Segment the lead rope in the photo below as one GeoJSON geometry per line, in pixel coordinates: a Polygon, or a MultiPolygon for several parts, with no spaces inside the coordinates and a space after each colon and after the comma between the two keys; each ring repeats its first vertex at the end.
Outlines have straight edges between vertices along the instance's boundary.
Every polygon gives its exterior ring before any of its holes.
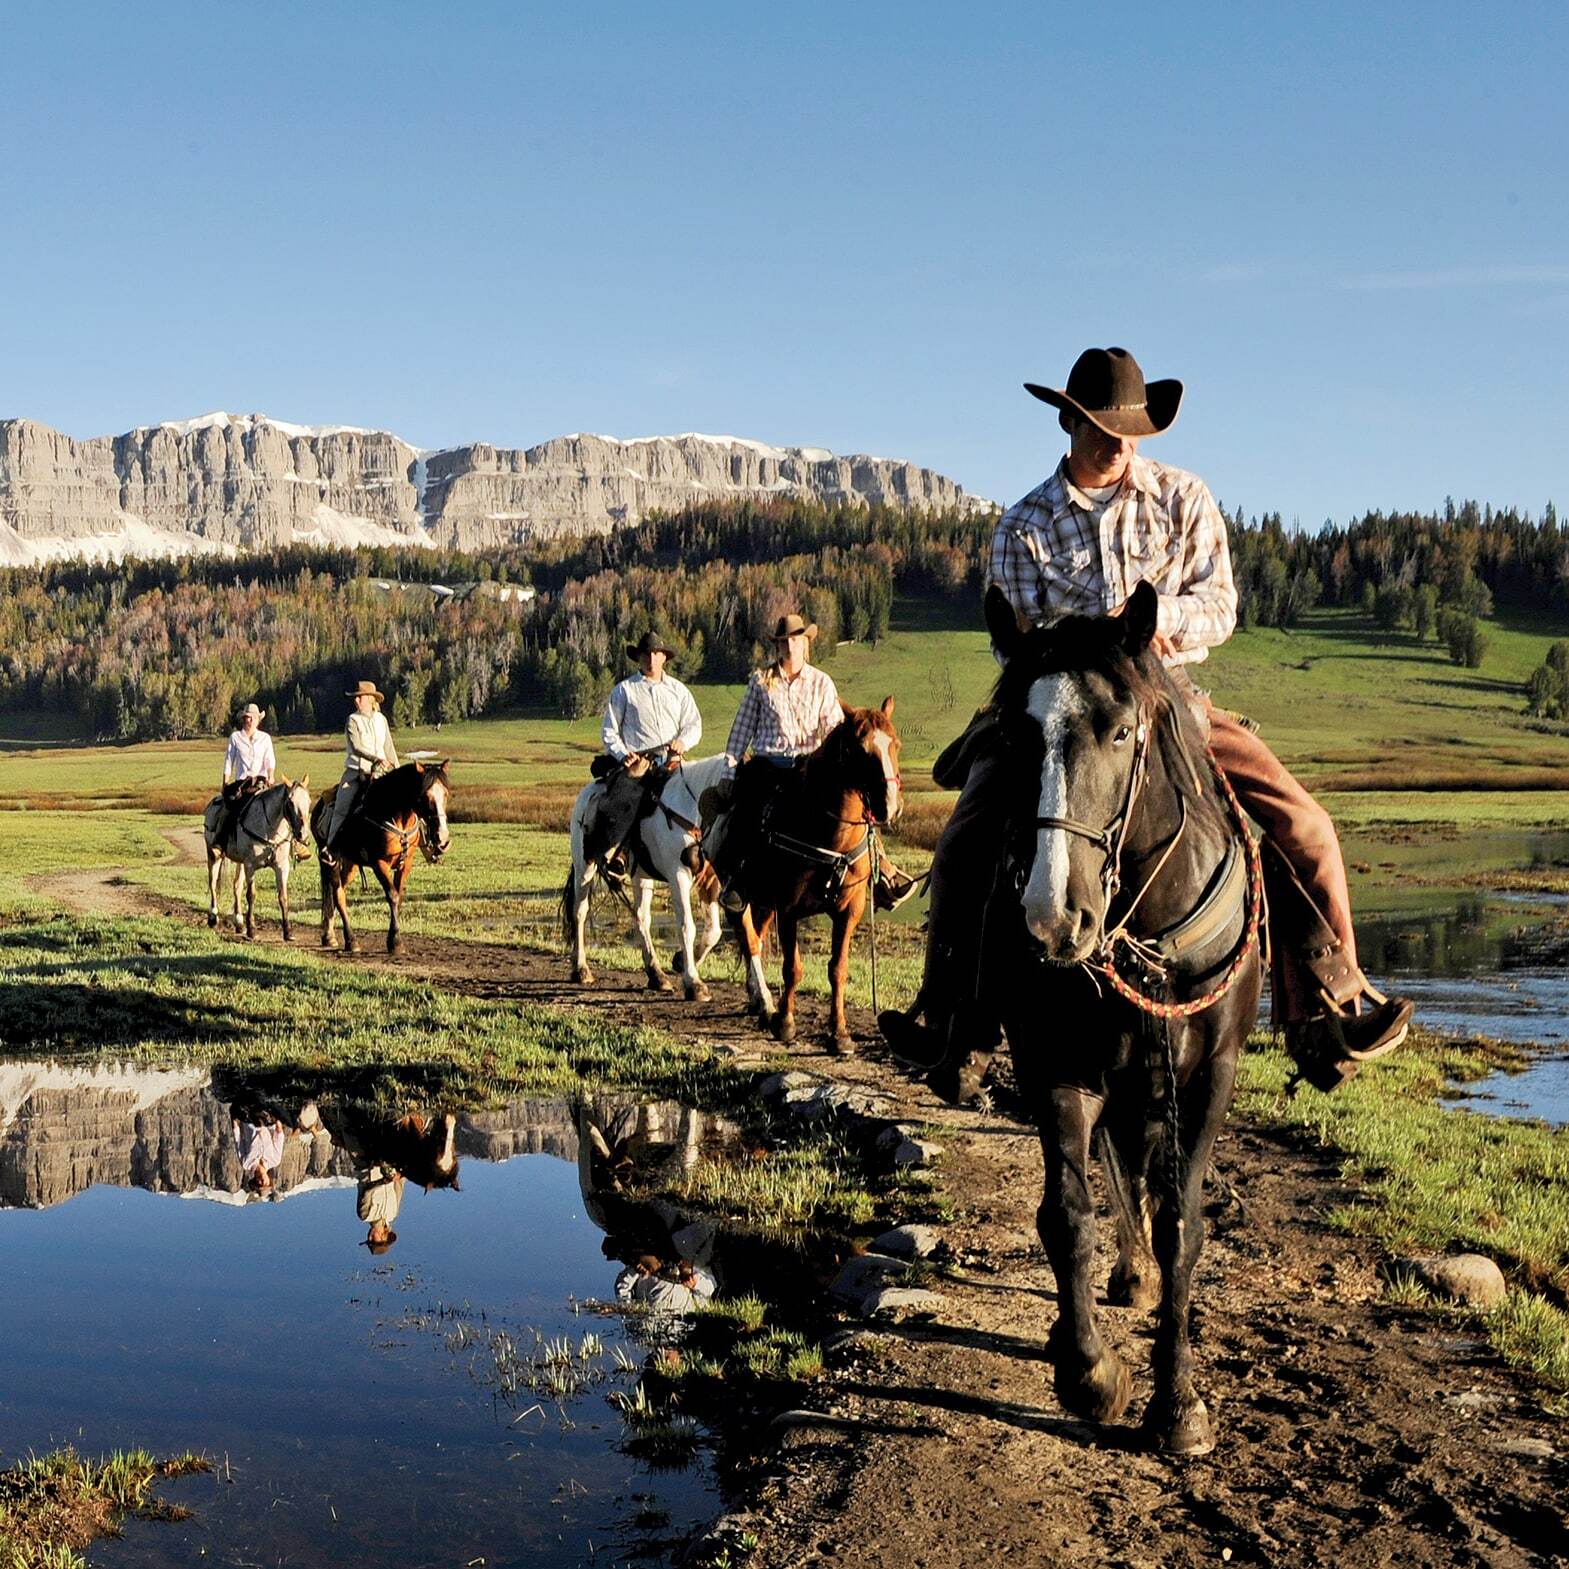
{"type": "Polygon", "coordinates": [[[877,910],[876,888],[879,871],[879,855],[876,826],[874,821],[869,828],[871,848],[868,882],[871,912],[869,921],[871,962],[871,996],[874,1015],[879,1012],[878,989],[877,910]]]}

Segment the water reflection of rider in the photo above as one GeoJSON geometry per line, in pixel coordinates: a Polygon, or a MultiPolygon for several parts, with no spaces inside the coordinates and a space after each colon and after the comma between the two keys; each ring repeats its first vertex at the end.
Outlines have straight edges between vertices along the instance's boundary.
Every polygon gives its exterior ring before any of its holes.
{"type": "Polygon", "coordinates": [[[401,1207],[406,1179],[411,1177],[427,1191],[433,1187],[460,1189],[455,1141],[456,1119],[450,1112],[431,1121],[416,1112],[397,1119],[350,1114],[343,1117],[342,1138],[354,1161],[357,1173],[356,1216],[369,1227],[363,1243],[374,1256],[384,1254],[398,1239],[392,1225],[401,1207]]]}

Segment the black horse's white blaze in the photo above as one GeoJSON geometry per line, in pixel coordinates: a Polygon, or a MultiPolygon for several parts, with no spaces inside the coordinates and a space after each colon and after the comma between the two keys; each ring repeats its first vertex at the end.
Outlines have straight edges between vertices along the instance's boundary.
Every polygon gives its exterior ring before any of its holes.
{"type": "MultiPolygon", "coordinates": [[[[1067,739],[1070,720],[1086,711],[1075,674],[1061,673],[1041,676],[1030,686],[1026,710],[1041,727],[1044,745],[1038,818],[1064,818],[1072,815],[1068,809],[1067,739]]],[[[1028,929],[1039,940],[1048,941],[1066,917],[1069,865],[1069,834],[1061,828],[1037,828],[1036,852],[1021,899],[1028,929]]]]}

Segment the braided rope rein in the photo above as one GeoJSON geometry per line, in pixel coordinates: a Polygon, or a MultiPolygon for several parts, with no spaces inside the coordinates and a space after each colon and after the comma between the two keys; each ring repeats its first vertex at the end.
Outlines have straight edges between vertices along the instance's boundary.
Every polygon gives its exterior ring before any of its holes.
{"type": "MultiPolygon", "coordinates": [[[[1259,929],[1263,900],[1261,855],[1230,782],[1216,760],[1211,747],[1206,744],[1205,753],[1213,775],[1219,783],[1230,814],[1243,840],[1248,860],[1248,879],[1246,895],[1247,923],[1243,939],[1226,973],[1212,990],[1200,997],[1182,1002],[1165,1002],[1146,996],[1122,977],[1115,967],[1115,954],[1108,956],[1104,964],[1091,967],[1096,974],[1103,976],[1123,999],[1141,1011],[1165,1020],[1191,1017],[1208,1009],[1224,999],[1239,978],[1251,953],[1258,948],[1259,929]]],[[[1123,942],[1132,941],[1126,934],[1118,934],[1123,942]]]]}

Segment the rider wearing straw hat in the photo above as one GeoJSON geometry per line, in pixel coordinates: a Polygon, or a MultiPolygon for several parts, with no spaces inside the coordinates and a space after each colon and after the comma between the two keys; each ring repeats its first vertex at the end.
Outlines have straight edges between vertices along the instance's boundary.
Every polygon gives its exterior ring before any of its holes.
{"type": "Polygon", "coordinates": [[[398,766],[398,759],[387,721],[379,706],[385,700],[373,681],[363,680],[345,694],[353,700],[353,708],[347,722],[345,767],[334,801],[325,843],[319,852],[321,860],[328,866],[334,865],[340,833],[366,783],[398,766]]]}
{"type": "Polygon", "coordinates": [[[647,630],[637,643],[625,645],[626,657],[638,665],[638,673],[618,683],[609,697],[602,727],[603,756],[596,760],[592,772],[606,780],[606,790],[584,844],[586,861],[603,860],[610,875],[624,877],[626,869],[618,854],[638,821],[648,796],[661,788],[670,771],[701,740],[702,718],[688,688],[666,672],[666,664],[676,651],[660,633],[647,630]]]}
{"type": "MultiPolygon", "coordinates": [[[[1342,852],[1331,819],[1248,725],[1213,705],[1189,674],[1235,627],[1236,607],[1225,521],[1207,488],[1196,476],[1137,455],[1139,439],[1164,433],[1176,419],[1184,387],[1175,378],[1147,383],[1134,357],[1122,348],[1088,349],[1076,360],[1063,390],[1026,383],[1028,392],[1056,408],[1071,448],[1052,475],[1004,515],[993,536],[990,574],[1024,624],[1041,624],[1063,614],[1118,614],[1138,581],[1149,581],[1159,595],[1155,650],[1207,729],[1214,758],[1278,854],[1267,861],[1276,1017],[1305,1079],[1327,1091],[1403,1041],[1412,1012],[1410,1001],[1381,995],[1359,968],[1342,852]]],[[[1003,773],[984,710],[937,764],[938,781],[963,790],[933,863],[926,973],[910,1013],[884,1013],[879,1022],[897,1056],[933,1070],[933,1087],[956,1097],[978,1084],[997,1026],[977,988],[980,918],[998,865],[998,789],[1003,773]]]]}
{"type": "Polygon", "coordinates": [[[254,702],[250,702],[241,710],[238,728],[231,733],[225,756],[221,781],[222,811],[214,841],[222,844],[231,832],[241,806],[249,797],[273,783],[276,766],[272,737],[259,727],[264,711],[254,702]]]}

